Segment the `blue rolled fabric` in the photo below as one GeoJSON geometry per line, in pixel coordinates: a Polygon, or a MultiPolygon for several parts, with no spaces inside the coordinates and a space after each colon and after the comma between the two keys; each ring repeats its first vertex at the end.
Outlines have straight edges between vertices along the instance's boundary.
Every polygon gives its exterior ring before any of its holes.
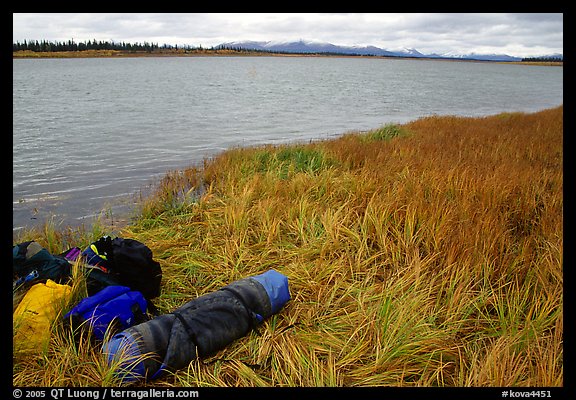
{"type": "Polygon", "coordinates": [[[265,289],[268,295],[271,305],[271,309],[272,315],[276,313],[283,307],[286,302],[290,300],[290,296],[287,277],[280,273],[274,270],[270,270],[262,274],[252,277],[252,278],[260,283],[265,289]]]}
{"type": "Polygon", "coordinates": [[[115,368],[116,375],[121,376],[124,382],[134,382],[145,376],[145,367],[142,361],[141,353],[136,340],[130,333],[124,331],[115,335],[113,339],[109,341],[105,344],[105,352],[108,353],[108,361],[109,365],[115,368]],[[114,361],[118,365],[111,365],[114,361]]]}
{"type": "Polygon", "coordinates": [[[170,313],[159,316],[151,320],[129,328],[115,335],[104,345],[103,350],[107,355],[109,365],[114,367],[117,375],[124,381],[133,381],[141,378],[154,379],[162,375],[164,371],[174,371],[185,367],[194,359],[212,354],[246,334],[263,320],[278,312],[290,299],[290,295],[287,277],[273,269],[262,274],[236,281],[216,291],[196,298],[170,313]]]}

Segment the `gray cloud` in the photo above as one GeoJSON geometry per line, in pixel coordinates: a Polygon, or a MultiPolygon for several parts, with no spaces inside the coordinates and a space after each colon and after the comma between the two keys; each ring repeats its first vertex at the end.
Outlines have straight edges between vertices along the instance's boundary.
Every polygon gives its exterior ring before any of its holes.
{"type": "Polygon", "coordinates": [[[13,41],[34,40],[113,40],[117,41],[199,45],[210,47],[224,42],[246,40],[276,41],[281,40],[318,40],[340,45],[371,45],[391,49],[405,47],[413,47],[425,53],[455,53],[486,52],[525,56],[557,53],[563,51],[563,14],[535,13],[505,14],[437,13],[381,14],[351,13],[241,14],[123,13],[114,14],[94,13],[74,14],[41,14],[13,14],[13,41]]]}

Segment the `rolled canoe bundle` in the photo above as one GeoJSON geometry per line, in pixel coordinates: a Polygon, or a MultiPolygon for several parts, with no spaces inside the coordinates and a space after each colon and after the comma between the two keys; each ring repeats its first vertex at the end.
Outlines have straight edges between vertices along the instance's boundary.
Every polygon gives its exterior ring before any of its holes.
{"type": "Polygon", "coordinates": [[[115,335],[104,345],[103,350],[107,355],[108,362],[115,370],[116,375],[124,381],[132,381],[140,379],[156,379],[165,371],[174,371],[185,367],[196,358],[207,356],[220,350],[235,340],[245,335],[260,322],[278,312],[290,299],[287,277],[273,269],[261,274],[236,281],[214,292],[198,297],[170,313],[158,316],[148,321],[129,328],[115,335]]]}

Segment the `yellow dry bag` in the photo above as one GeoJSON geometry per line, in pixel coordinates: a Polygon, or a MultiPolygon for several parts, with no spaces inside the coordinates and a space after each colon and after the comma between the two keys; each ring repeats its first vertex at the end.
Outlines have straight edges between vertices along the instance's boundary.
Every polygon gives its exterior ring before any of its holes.
{"type": "Polygon", "coordinates": [[[13,335],[14,351],[39,352],[46,348],[50,339],[51,325],[61,314],[63,307],[71,292],[71,286],[59,284],[51,280],[47,280],[46,283],[39,283],[31,287],[23,298],[13,314],[13,335]]]}

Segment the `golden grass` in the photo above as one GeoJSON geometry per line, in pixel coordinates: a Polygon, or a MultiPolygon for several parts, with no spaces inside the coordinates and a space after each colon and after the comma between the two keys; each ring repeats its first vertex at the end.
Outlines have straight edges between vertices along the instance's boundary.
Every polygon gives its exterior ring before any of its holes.
{"type": "Polygon", "coordinates": [[[22,50],[13,52],[13,58],[73,58],[96,57],[108,57],[119,56],[123,53],[117,50],[94,50],[72,51],[65,51],[43,52],[37,52],[29,50],[22,50]]]}
{"type": "MultiPolygon", "coordinates": [[[[274,268],[288,276],[292,298],[283,310],[263,323],[259,329],[207,358],[191,362],[188,368],[148,384],[164,386],[563,386],[563,137],[563,106],[531,114],[507,113],[483,118],[426,117],[401,126],[382,128],[367,134],[351,133],[334,140],[301,145],[232,149],[204,162],[203,168],[169,173],[159,185],[157,192],[143,203],[140,219],[119,234],[137,239],[149,245],[163,269],[163,294],[154,303],[167,312],[202,294],[214,291],[230,282],[274,268]]],[[[65,332],[55,329],[57,340],[43,358],[14,362],[13,382],[22,386],[116,384],[99,353],[87,343],[73,353],[65,332]]]]}

